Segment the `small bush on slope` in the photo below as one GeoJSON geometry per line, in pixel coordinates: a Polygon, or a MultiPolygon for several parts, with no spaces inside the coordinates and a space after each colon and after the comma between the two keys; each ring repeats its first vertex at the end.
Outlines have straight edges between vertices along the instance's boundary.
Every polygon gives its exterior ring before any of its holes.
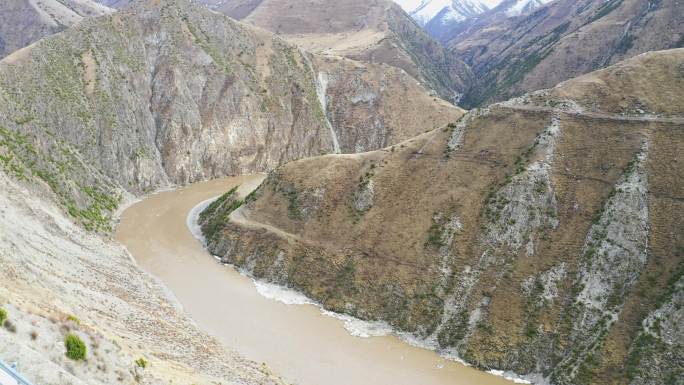
{"type": "Polygon", "coordinates": [[[67,350],[66,354],[70,359],[75,360],[85,360],[86,356],[87,349],[85,343],[77,336],[73,334],[68,334],[65,339],[65,346],[67,350]]]}

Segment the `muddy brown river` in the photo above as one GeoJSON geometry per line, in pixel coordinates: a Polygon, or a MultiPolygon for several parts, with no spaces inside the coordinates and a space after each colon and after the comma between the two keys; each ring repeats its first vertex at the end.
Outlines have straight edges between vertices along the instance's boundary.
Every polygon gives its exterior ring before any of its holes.
{"type": "Polygon", "coordinates": [[[287,381],[299,385],[504,385],[512,382],[441,357],[433,351],[413,346],[393,336],[362,338],[349,334],[342,320],[323,314],[315,305],[289,305],[260,295],[252,280],[240,274],[233,268],[219,264],[192,234],[186,223],[189,212],[201,202],[221,194],[238,184],[242,194],[257,186],[264,176],[244,176],[199,183],[173,191],[156,194],[126,209],[117,230],[116,238],[127,247],[142,268],[160,279],[173,293],[184,309],[202,328],[245,357],[258,362],[264,362],[287,381]]]}

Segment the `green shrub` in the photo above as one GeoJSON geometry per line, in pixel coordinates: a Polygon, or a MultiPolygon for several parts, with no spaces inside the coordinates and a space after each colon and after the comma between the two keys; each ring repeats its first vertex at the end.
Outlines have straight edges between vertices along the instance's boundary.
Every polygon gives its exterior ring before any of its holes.
{"type": "Polygon", "coordinates": [[[141,368],[144,369],[147,367],[148,362],[143,358],[140,358],[135,361],[135,363],[136,365],[141,368]]]}
{"type": "Polygon", "coordinates": [[[86,356],[87,349],[85,344],[78,336],[73,334],[68,334],[65,339],[65,346],[67,350],[66,354],[70,359],[75,360],[85,360],[86,356]]]}
{"type": "Polygon", "coordinates": [[[5,309],[1,308],[0,309],[0,327],[3,326],[8,317],[7,311],[5,309]]]}
{"type": "Polygon", "coordinates": [[[80,325],[80,319],[73,315],[68,315],[67,318],[68,321],[71,321],[78,325],[80,325]]]}

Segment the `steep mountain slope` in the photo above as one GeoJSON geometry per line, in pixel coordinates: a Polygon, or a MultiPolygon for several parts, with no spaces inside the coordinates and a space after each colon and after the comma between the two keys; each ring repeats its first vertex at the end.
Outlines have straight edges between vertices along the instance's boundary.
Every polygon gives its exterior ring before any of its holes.
{"type": "Polygon", "coordinates": [[[463,115],[464,111],[447,102],[430,95],[428,91],[417,83],[414,78],[399,69],[389,66],[336,58],[313,56],[313,64],[317,72],[317,92],[329,122],[334,129],[341,153],[363,152],[397,143],[413,136],[420,132],[442,126],[450,121],[463,115]]]}
{"type": "Polygon", "coordinates": [[[0,59],[18,49],[25,47],[41,38],[61,31],[79,22],[85,17],[97,16],[109,13],[112,10],[91,0],[3,0],[0,4],[0,59]]]}
{"type": "Polygon", "coordinates": [[[684,33],[684,9],[678,0],[649,1],[645,0],[585,0],[579,1],[557,0],[525,16],[505,19],[484,17],[458,34],[449,44],[455,53],[473,68],[477,79],[464,99],[464,105],[473,106],[500,100],[526,92],[553,86],[559,82],[609,65],[644,52],[682,46],[684,33]]]}
{"type": "Polygon", "coordinates": [[[18,361],[31,380],[44,385],[136,383],[162,384],[183,383],[279,384],[266,367],[242,359],[199,330],[175,304],[163,287],[137,267],[125,250],[100,234],[111,229],[113,215],[121,204],[161,188],[224,175],[266,171],[293,159],[335,151],[363,151],[381,148],[462,116],[463,111],[430,95],[412,77],[393,67],[311,55],[263,30],[244,25],[198,5],[180,0],[142,0],[116,13],[84,20],[75,26],[14,53],[0,61],[0,247],[0,306],[8,311],[16,333],[9,328],[0,330],[0,352],[5,360],[18,361]],[[67,333],[76,333],[88,344],[88,362],[73,362],[65,358],[62,342],[67,333]],[[134,362],[140,358],[150,361],[147,370],[134,362]]]}
{"type": "Polygon", "coordinates": [[[167,385],[172,383],[277,385],[283,382],[271,375],[265,366],[244,360],[199,329],[179,308],[162,285],[139,268],[125,249],[112,241],[87,232],[72,222],[51,200],[51,196],[39,185],[28,185],[0,168],[0,294],[0,307],[6,310],[12,327],[0,328],[0,355],[5,362],[17,362],[22,373],[36,385],[86,385],[139,384],[167,385]],[[87,344],[87,361],[73,361],[66,357],[63,342],[67,334],[77,334],[87,344]],[[146,368],[140,367],[135,361],[144,358],[146,368]]]}
{"type": "Polygon", "coordinates": [[[13,147],[5,164],[19,175],[38,175],[53,189],[71,213],[95,228],[106,222],[105,217],[116,205],[119,187],[136,194],[170,184],[181,184],[219,176],[264,171],[290,160],[335,151],[371,150],[394,143],[462,115],[462,111],[428,95],[413,79],[394,69],[374,65],[326,64],[330,71],[320,74],[313,63],[321,61],[263,30],[250,29],[224,16],[182,1],[142,2],[107,17],[86,20],[77,27],[7,57],[0,65],[0,126],[13,147]],[[353,105],[360,116],[348,111],[344,117],[339,116],[345,105],[353,105]],[[416,119],[407,116],[417,108],[426,112],[416,119]],[[357,120],[365,121],[369,125],[350,127],[357,120]],[[401,97],[404,92],[416,96],[412,101],[401,97]],[[362,131],[352,139],[346,130],[362,131]],[[337,114],[332,124],[327,114],[337,114]],[[347,138],[339,147],[338,136],[347,138]]]}
{"type": "Polygon", "coordinates": [[[486,25],[501,21],[509,17],[517,16],[528,13],[552,0],[469,0],[394,0],[410,15],[432,36],[440,41],[445,42],[477,25],[482,25],[484,20],[487,20],[486,25]]]}
{"type": "Polygon", "coordinates": [[[230,0],[226,1],[200,0],[203,4],[230,16],[271,31],[313,52],[336,56],[341,56],[372,63],[382,63],[402,69],[438,93],[442,98],[455,102],[468,87],[470,76],[469,68],[459,60],[445,52],[444,48],[427,34],[397,5],[388,0],[356,0],[344,1],[316,0],[304,2],[295,0],[230,0]]]}
{"type": "Polygon", "coordinates": [[[430,34],[444,44],[447,45],[451,42],[459,40],[483,30],[507,23],[511,22],[510,18],[522,18],[538,8],[553,0],[504,0],[490,10],[456,22],[442,22],[436,19],[427,24],[425,28],[430,34]]]}
{"type": "Polygon", "coordinates": [[[322,303],[326,308],[368,319],[386,321],[399,330],[410,332],[446,353],[455,354],[478,367],[510,370],[523,374],[539,373],[555,384],[661,384],[681,377],[683,360],[684,233],[677,230],[684,227],[684,172],[681,155],[684,151],[684,49],[645,54],[564,83],[559,86],[471,112],[455,123],[383,150],[355,155],[331,155],[289,163],[272,172],[261,187],[238,210],[231,197],[201,214],[211,252],[261,278],[293,287],[322,303]]]}

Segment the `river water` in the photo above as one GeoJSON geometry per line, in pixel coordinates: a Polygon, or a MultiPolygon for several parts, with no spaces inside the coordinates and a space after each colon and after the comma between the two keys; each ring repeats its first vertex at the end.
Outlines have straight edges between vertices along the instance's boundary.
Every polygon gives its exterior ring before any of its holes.
{"type": "Polygon", "coordinates": [[[245,176],[219,179],[153,195],[133,205],[124,211],[116,235],[117,240],[126,246],[143,269],[160,279],[173,293],[187,313],[205,330],[248,359],[265,363],[288,382],[301,385],[504,385],[512,382],[441,357],[432,351],[412,346],[393,336],[362,338],[351,335],[345,328],[343,321],[323,314],[315,305],[288,305],[259,294],[252,280],[240,274],[233,268],[219,264],[192,234],[186,223],[189,212],[201,202],[224,193],[236,185],[240,185],[240,192],[245,193],[256,187],[264,176],[245,176]]]}

